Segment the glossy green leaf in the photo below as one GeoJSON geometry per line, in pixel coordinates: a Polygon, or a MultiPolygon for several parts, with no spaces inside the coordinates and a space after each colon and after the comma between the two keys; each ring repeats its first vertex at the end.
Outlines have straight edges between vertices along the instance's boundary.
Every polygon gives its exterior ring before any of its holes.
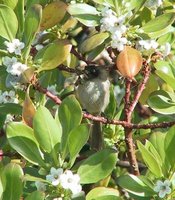
{"type": "Polygon", "coordinates": [[[164,142],[165,146],[166,160],[166,161],[171,164],[171,167],[174,171],[175,167],[175,158],[174,154],[175,140],[175,135],[174,137],[175,130],[175,126],[174,126],[170,128],[167,133],[165,137],[165,144],[164,142]]]}
{"type": "Polygon", "coordinates": [[[168,43],[172,44],[175,40],[175,36],[174,32],[168,32],[168,33],[162,36],[158,39],[158,43],[161,45],[163,45],[168,42],[168,43]]]}
{"type": "Polygon", "coordinates": [[[92,50],[102,44],[105,40],[106,39],[109,37],[109,33],[105,33],[103,31],[102,33],[98,33],[90,37],[83,42],[80,47],[80,50],[83,54],[92,50]]]}
{"type": "Polygon", "coordinates": [[[152,93],[148,99],[148,104],[151,108],[152,109],[157,112],[163,114],[174,114],[175,112],[175,97],[174,93],[169,93],[163,90],[158,90],[160,91],[156,91],[152,93]]]}
{"type": "Polygon", "coordinates": [[[90,27],[99,25],[100,23],[100,16],[98,16],[99,12],[97,11],[95,7],[89,5],[84,3],[78,3],[80,4],[75,4],[69,5],[68,10],[68,12],[72,15],[79,21],[85,25],[90,27]]]}
{"type": "Polygon", "coordinates": [[[44,30],[52,27],[59,23],[64,17],[66,12],[67,5],[62,1],[57,1],[53,2],[44,7],[43,12],[41,25],[40,30],[42,31],[44,30]]]}
{"type": "Polygon", "coordinates": [[[0,28],[1,26],[0,36],[1,36],[10,41],[15,38],[18,28],[18,21],[16,16],[13,10],[10,8],[4,5],[0,5],[0,28]]]}
{"type": "Polygon", "coordinates": [[[161,132],[154,132],[153,134],[152,132],[150,139],[149,139],[152,144],[155,148],[160,156],[162,161],[165,161],[165,157],[164,142],[166,134],[161,132]]]}
{"type": "Polygon", "coordinates": [[[170,76],[171,75],[168,75],[162,71],[158,70],[156,70],[155,73],[163,80],[170,86],[175,90],[175,78],[170,76]]]}
{"type": "Polygon", "coordinates": [[[157,161],[159,164],[161,168],[163,163],[163,162],[158,152],[151,142],[147,140],[146,141],[144,147],[150,152],[157,161]]]}
{"type": "Polygon", "coordinates": [[[12,147],[13,148],[27,160],[32,163],[42,165],[40,166],[45,166],[45,164],[42,158],[40,148],[39,150],[39,146],[34,136],[33,130],[31,128],[24,124],[19,122],[12,122],[14,123],[9,123],[6,130],[7,136],[9,142],[12,147]]]}
{"type": "Polygon", "coordinates": [[[7,6],[14,10],[17,5],[18,1],[19,0],[1,0],[0,4],[1,3],[2,3],[7,6]]]}
{"type": "Polygon", "coordinates": [[[166,28],[171,24],[174,22],[175,17],[175,13],[166,13],[157,17],[145,24],[142,28],[143,29],[145,33],[150,33],[158,31],[162,31],[161,30],[166,28]]]}
{"type": "Polygon", "coordinates": [[[145,104],[147,104],[147,100],[152,92],[156,91],[157,90],[159,86],[157,81],[154,75],[151,74],[147,83],[146,84],[145,90],[143,91],[139,100],[140,103],[144,105],[145,104]]]}
{"type": "Polygon", "coordinates": [[[0,104],[0,113],[3,114],[10,114],[8,113],[16,115],[21,115],[22,111],[22,107],[18,104],[12,103],[7,103],[5,104],[0,104]]]}
{"type": "Polygon", "coordinates": [[[141,177],[138,177],[134,175],[130,174],[131,175],[126,175],[120,176],[117,180],[118,185],[123,188],[129,192],[134,194],[139,197],[141,197],[152,196],[154,193],[154,191],[147,185],[142,181],[141,177]]]}
{"type": "Polygon", "coordinates": [[[43,192],[37,191],[35,191],[33,192],[24,199],[27,200],[35,200],[33,199],[38,200],[44,200],[45,198],[44,199],[45,196],[43,192]]]}
{"type": "Polygon", "coordinates": [[[110,200],[114,199],[114,196],[116,200],[120,200],[119,196],[118,198],[119,194],[119,191],[115,189],[111,188],[101,187],[97,187],[93,189],[86,195],[86,200],[101,199],[109,197],[107,198],[110,200]]]}
{"type": "Polygon", "coordinates": [[[65,61],[69,55],[70,54],[71,46],[70,42],[67,40],[63,40],[60,39],[56,40],[52,43],[49,44],[45,47],[39,51],[35,58],[35,62],[40,66],[38,70],[38,72],[45,70],[49,70],[53,69],[57,67],[65,61]]]}
{"type": "Polygon", "coordinates": [[[2,174],[5,186],[5,189],[3,195],[3,200],[16,200],[20,199],[21,195],[22,195],[23,185],[21,178],[23,176],[23,172],[22,168],[18,165],[14,163],[9,163],[11,164],[6,165],[3,171],[3,174],[2,174]]]}
{"type": "Polygon", "coordinates": [[[170,25],[166,27],[166,28],[159,31],[148,33],[148,36],[153,39],[156,39],[162,36],[163,36],[168,33],[174,32],[175,28],[170,25]]]}
{"type": "Polygon", "coordinates": [[[34,115],[33,123],[34,133],[37,140],[42,149],[51,154],[56,164],[57,160],[58,146],[59,145],[61,141],[62,131],[60,128],[61,127],[57,125],[56,121],[52,116],[48,109],[42,106],[40,106],[36,112],[35,117],[34,115]]]}
{"type": "Polygon", "coordinates": [[[138,141],[137,143],[138,147],[139,150],[145,163],[150,171],[158,178],[162,177],[163,176],[160,164],[151,152],[147,149],[146,148],[142,143],[138,141]]]}
{"type": "Polygon", "coordinates": [[[82,15],[86,14],[97,15],[100,13],[96,10],[96,8],[85,3],[77,3],[79,4],[75,4],[69,5],[68,9],[67,9],[70,14],[73,15],[82,15]]]}
{"type": "Polygon", "coordinates": [[[17,17],[19,25],[18,29],[17,38],[22,38],[22,36],[24,29],[24,0],[18,0],[18,2],[14,10],[15,13],[17,17]]]}
{"type": "Polygon", "coordinates": [[[71,166],[72,166],[76,158],[80,151],[86,143],[88,141],[90,132],[89,129],[88,125],[86,124],[82,124],[78,126],[73,129],[70,133],[68,139],[68,147],[70,155],[71,166]]]}
{"type": "Polygon", "coordinates": [[[80,123],[82,119],[82,112],[81,107],[79,103],[74,96],[70,96],[63,100],[63,101],[59,108],[59,110],[58,114],[62,127],[63,131],[62,140],[62,149],[65,149],[66,147],[67,142],[68,138],[69,135],[71,130],[77,127],[80,123]]]}
{"type": "Polygon", "coordinates": [[[42,6],[38,4],[34,4],[32,7],[31,6],[27,12],[25,19],[24,32],[23,36],[23,40],[25,44],[25,49],[24,54],[27,59],[30,49],[30,47],[34,39],[36,34],[39,29],[42,15],[42,6]]]}
{"type": "Polygon", "coordinates": [[[95,183],[107,177],[111,173],[114,168],[116,164],[117,158],[116,152],[114,150],[110,149],[104,149],[94,154],[85,160],[81,165],[78,170],[78,174],[79,174],[81,179],[80,181],[82,184],[95,183]]]}

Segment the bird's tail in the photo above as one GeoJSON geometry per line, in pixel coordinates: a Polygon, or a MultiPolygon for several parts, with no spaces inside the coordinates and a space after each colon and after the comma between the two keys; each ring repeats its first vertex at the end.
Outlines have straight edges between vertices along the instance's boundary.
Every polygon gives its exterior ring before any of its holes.
{"type": "Polygon", "coordinates": [[[91,128],[91,132],[90,143],[91,149],[98,151],[102,149],[103,149],[104,144],[103,139],[102,126],[101,122],[95,121],[93,121],[93,124],[91,128]]]}

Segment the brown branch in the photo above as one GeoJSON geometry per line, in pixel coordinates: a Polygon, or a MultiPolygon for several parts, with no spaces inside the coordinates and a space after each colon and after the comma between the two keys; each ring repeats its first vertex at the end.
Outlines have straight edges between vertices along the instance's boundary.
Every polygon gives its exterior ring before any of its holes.
{"type": "MultiPolygon", "coordinates": [[[[120,125],[124,127],[124,128],[139,129],[150,129],[163,128],[167,128],[172,126],[175,125],[175,121],[167,122],[156,123],[144,124],[137,124],[129,123],[125,121],[119,120],[112,120],[99,116],[95,116],[91,114],[87,113],[84,112],[83,115],[84,118],[94,121],[102,122],[103,124],[107,124],[120,125]]],[[[58,105],[62,104],[60,103],[62,102],[60,98],[55,95],[54,95],[46,89],[41,87],[38,83],[36,84],[37,83],[33,84],[34,88],[44,94],[52,100],[58,105]]]]}
{"type": "Polygon", "coordinates": [[[132,113],[134,111],[135,107],[137,104],[140,97],[142,93],[145,88],[145,86],[149,78],[150,74],[150,67],[145,61],[144,65],[143,74],[144,78],[140,85],[139,85],[135,95],[134,99],[131,104],[129,108],[128,108],[130,113],[132,113]]]}
{"type": "MultiPolygon", "coordinates": [[[[132,128],[125,127],[125,141],[127,149],[127,153],[130,165],[131,171],[134,175],[139,175],[139,169],[135,153],[135,145],[132,136],[133,132],[132,128]]],[[[130,104],[131,88],[131,82],[133,82],[129,79],[125,79],[125,96],[124,98],[125,102],[125,106],[124,110],[125,114],[125,120],[127,123],[131,123],[131,120],[132,110],[128,109],[130,108],[130,104]]]]}
{"type": "Polygon", "coordinates": [[[71,52],[73,54],[80,60],[85,62],[87,65],[91,64],[95,64],[95,62],[85,59],[82,55],[81,56],[79,52],[75,50],[76,49],[72,47],[71,52]]]}

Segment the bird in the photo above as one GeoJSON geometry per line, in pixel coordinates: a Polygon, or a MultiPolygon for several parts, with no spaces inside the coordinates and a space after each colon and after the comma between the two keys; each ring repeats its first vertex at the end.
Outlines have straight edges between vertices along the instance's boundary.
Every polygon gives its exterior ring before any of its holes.
{"type": "MultiPolygon", "coordinates": [[[[109,103],[110,93],[110,87],[109,74],[108,69],[103,66],[89,65],[87,65],[84,70],[84,72],[79,78],[75,87],[75,94],[83,109],[84,109],[89,113],[96,116],[100,115],[104,112],[106,108],[109,103]]],[[[97,151],[102,149],[103,147],[103,137],[101,123],[94,120],[92,126],[91,130],[90,141],[91,150],[92,149],[97,151]]]]}

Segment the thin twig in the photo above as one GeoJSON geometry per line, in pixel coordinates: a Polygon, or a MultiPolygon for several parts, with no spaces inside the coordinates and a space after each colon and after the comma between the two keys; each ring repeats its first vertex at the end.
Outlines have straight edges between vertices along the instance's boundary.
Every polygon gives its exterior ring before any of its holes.
{"type": "MultiPolygon", "coordinates": [[[[125,121],[119,120],[112,120],[99,116],[95,116],[91,114],[87,113],[84,112],[83,115],[84,118],[94,121],[102,122],[103,124],[107,124],[120,125],[124,127],[124,128],[139,129],[150,129],[163,128],[167,128],[172,126],[175,125],[175,121],[167,122],[156,123],[144,124],[137,124],[129,123],[125,121]]],[[[55,95],[54,95],[46,89],[41,87],[39,84],[33,84],[34,88],[44,94],[52,100],[58,105],[60,105],[62,101],[61,100],[60,98],[55,95]]]]}
{"type": "Polygon", "coordinates": [[[71,53],[75,55],[79,60],[84,61],[87,65],[91,64],[95,64],[95,62],[85,59],[79,52],[74,49],[76,48],[72,48],[71,51],[71,53]]]}

